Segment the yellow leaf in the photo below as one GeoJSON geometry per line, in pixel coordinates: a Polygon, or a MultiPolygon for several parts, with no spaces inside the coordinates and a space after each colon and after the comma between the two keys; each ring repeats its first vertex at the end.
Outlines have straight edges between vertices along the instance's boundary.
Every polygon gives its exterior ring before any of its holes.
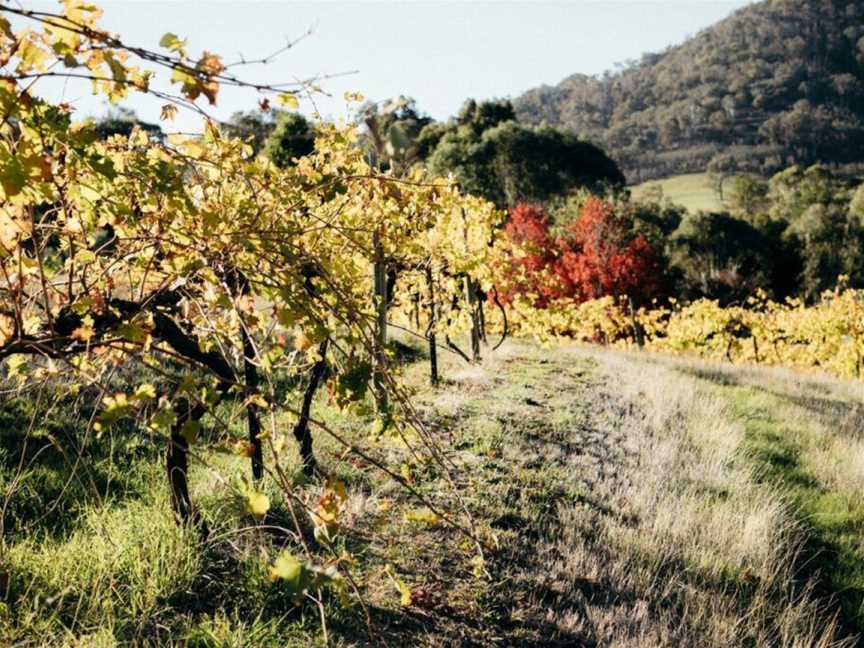
{"type": "Polygon", "coordinates": [[[273,565],[268,568],[268,578],[271,582],[279,579],[291,582],[298,582],[304,565],[291,554],[287,552],[282,552],[276,559],[273,565]]]}
{"type": "Polygon", "coordinates": [[[93,327],[93,319],[87,315],[82,321],[82,325],[72,331],[71,336],[73,338],[85,342],[89,342],[95,335],[95,330],[93,327]]]}
{"type": "Polygon", "coordinates": [[[218,55],[205,51],[195,67],[206,74],[211,76],[220,74],[225,69],[220,57],[218,55]]]}
{"type": "Polygon", "coordinates": [[[159,41],[159,45],[170,50],[180,52],[182,53],[186,44],[186,40],[181,40],[176,34],[169,32],[163,35],[159,41]]]}
{"type": "Polygon", "coordinates": [[[76,262],[82,265],[88,265],[96,261],[96,254],[92,251],[87,249],[83,249],[76,252],[74,258],[76,262]]]}
{"type": "Polygon", "coordinates": [[[234,453],[243,456],[250,458],[254,455],[255,448],[254,448],[253,444],[248,441],[239,440],[234,443],[232,447],[234,453]]]}
{"type": "Polygon", "coordinates": [[[156,398],[156,391],[154,385],[146,383],[139,385],[133,397],[137,400],[147,400],[156,398]]]}
{"type": "Polygon", "coordinates": [[[286,107],[290,109],[295,109],[299,108],[299,101],[295,93],[288,92],[286,93],[282,93],[277,96],[277,103],[282,106],[286,107]]]}
{"type": "Polygon", "coordinates": [[[400,467],[400,471],[401,475],[405,481],[405,482],[409,484],[413,483],[413,478],[411,473],[410,468],[407,463],[402,463],[400,467]]]}
{"type": "Polygon", "coordinates": [[[0,313],[0,345],[5,344],[12,336],[14,332],[14,320],[10,317],[4,314],[0,313]]]}
{"type": "Polygon", "coordinates": [[[380,417],[376,417],[373,421],[370,427],[369,437],[373,440],[378,440],[384,432],[386,426],[384,420],[380,417]]]}
{"type": "Polygon", "coordinates": [[[70,235],[80,234],[83,230],[82,222],[76,218],[67,218],[64,224],[62,229],[64,234],[70,235]]]}
{"type": "Polygon", "coordinates": [[[304,351],[308,349],[312,346],[313,342],[311,338],[302,330],[297,330],[294,335],[293,342],[293,348],[298,351],[304,351]]]}
{"type": "Polygon", "coordinates": [[[103,12],[97,5],[79,0],[63,0],[64,10],[65,15],[72,21],[78,24],[84,24],[91,27],[93,20],[101,16],[103,12]]]}
{"type": "Polygon", "coordinates": [[[274,454],[278,456],[284,450],[286,443],[286,438],[283,434],[273,439],[272,444],[272,449],[274,454]]]}
{"type": "Polygon", "coordinates": [[[477,578],[482,578],[485,572],[485,562],[482,556],[478,554],[472,557],[471,562],[473,568],[472,571],[473,575],[477,578]]]}
{"type": "Polygon", "coordinates": [[[392,566],[388,564],[385,567],[385,572],[400,594],[400,605],[404,607],[410,606],[413,602],[411,590],[404,581],[396,576],[392,566]]]}
{"type": "Polygon", "coordinates": [[[407,511],[404,515],[405,520],[411,522],[416,522],[431,525],[437,524],[440,520],[440,516],[427,508],[423,509],[414,509],[407,511]]]}
{"type": "Polygon", "coordinates": [[[17,52],[20,60],[16,70],[20,74],[24,74],[34,70],[37,72],[44,72],[46,69],[45,63],[50,59],[50,54],[46,51],[28,39],[23,39],[20,43],[17,52]]]}
{"type": "Polygon", "coordinates": [[[256,393],[249,396],[247,400],[247,404],[253,404],[264,409],[269,408],[269,404],[264,398],[261,394],[256,393]]]}
{"type": "Polygon", "coordinates": [[[19,240],[29,238],[29,223],[21,218],[21,216],[11,209],[0,211],[0,258],[11,253],[13,249],[17,247],[19,240]]]}
{"type": "Polygon", "coordinates": [[[246,494],[246,511],[259,519],[265,516],[270,507],[270,502],[268,496],[262,493],[254,491],[251,491],[246,494]]]}
{"type": "Polygon", "coordinates": [[[76,51],[80,45],[80,37],[74,30],[63,26],[61,19],[58,19],[56,23],[50,26],[46,26],[45,30],[54,37],[52,45],[55,52],[62,55],[76,51]]]}

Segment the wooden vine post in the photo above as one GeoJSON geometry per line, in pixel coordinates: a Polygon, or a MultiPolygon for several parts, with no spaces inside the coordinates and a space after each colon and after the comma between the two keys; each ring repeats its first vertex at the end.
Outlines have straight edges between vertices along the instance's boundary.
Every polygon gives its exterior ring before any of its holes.
{"type": "Polygon", "coordinates": [[[377,227],[373,234],[374,263],[373,267],[374,291],[374,301],[376,312],[374,350],[375,367],[374,372],[374,379],[376,406],[378,412],[383,414],[388,411],[388,401],[385,381],[386,361],[387,325],[387,310],[388,306],[386,270],[380,233],[377,227]]]}
{"type": "Polygon", "coordinates": [[[437,347],[435,329],[437,323],[434,281],[432,270],[431,258],[425,269],[425,276],[428,293],[428,323],[426,333],[429,347],[430,369],[430,384],[435,387],[439,381],[437,355],[437,347]]]}
{"type": "Polygon", "coordinates": [[[475,363],[481,360],[480,352],[481,330],[475,282],[468,276],[465,281],[468,308],[471,320],[471,331],[470,329],[472,361],[475,363]]]}
{"type": "Polygon", "coordinates": [[[632,297],[631,298],[628,294],[627,299],[630,320],[634,338],[634,340],[640,349],[644,347],[644,330],[641,324],[637,321],[635,308],[632,297]]]}
{"type": "MultiPolygon", "coordinates": [[[[470,332],[471,344],[471,362],[476,363],[481,360],[480,351],[480,343],[484,335],[482,331],[480,311],[476,291],[476,284],[470,275],[465,275],[465,290],[468,309],[471,320],[471,328],[470,332]]],[[[464,207],[461,207],[461,212],[463,223],[463,232],[466,252],[469,248],[469,243],[468,220],[464,207]]]]}

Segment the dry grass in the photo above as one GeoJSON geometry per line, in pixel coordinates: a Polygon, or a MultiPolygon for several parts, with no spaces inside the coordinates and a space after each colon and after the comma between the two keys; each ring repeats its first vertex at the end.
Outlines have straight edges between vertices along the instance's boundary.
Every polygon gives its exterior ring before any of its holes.
{"type": "MultiPolygon", "coordinates": [[[[722,401],[698,390],[696,382],[660,364],[611,353],[571,350],[569,355],[597,360],[605,378],[601,388],[592,390],[586,426],[594,427],[602,456],[600,469],[590,447],[564,457],[567,478],[576,487],[588,485],[592,504],[558,504],[558,531],[532,550],[539,558],[520,575],[537,602],[533,612],[556,629],[557,636],[590,644],[622,646],[689,645],[832,646],[834,629],[808,594],[808,585],[796,582],[794,568],[803,537],[781,496],[768,486],[758,484],[744,463],[737,460],[744,438],[742,427],[722,401]]],[[[523,460],[545,455],[542,443],[519,449],[523,460]]]]}

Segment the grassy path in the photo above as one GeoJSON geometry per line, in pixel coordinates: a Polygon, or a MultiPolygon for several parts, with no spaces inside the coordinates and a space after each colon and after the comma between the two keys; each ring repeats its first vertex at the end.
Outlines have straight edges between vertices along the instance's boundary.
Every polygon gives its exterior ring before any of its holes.
{"type": "MultiPolygon", "coordinates": [[[[362,462],[335,461],[342,449],[320,437],[315,442],[321,463],[345,482],[349,496],[340,545],[351,552],[375,633],[370,636],[364,610],[328,599],[326,609],[332,645],[450,646],[832,646],[840,634],[802,581],[802,560],[823,592],[840,592],[846,630],[854,629],[860,578],[859,502],[860,412],[838,385],[822,384],[818,403],[802,400],[810,387],[787,377],[573,347],[546,349],[512,342],[474,368],[445,357],[443,386],[427,388],[425,363],[413,359],[404,366],[404,379],[415,388],[414,405],[446,449],[460,492],[491,549],[480,573],[471,544],[443,524],[413,522],[404,515],[418,504],[362,462]],[[405,607],[390,575],[395,575],[411,589],[411,604],[405,607]],[[816,540],[830,550],[807,554],[816,540]]],[[[215,646],[311,646],[322,642],[316,609],[294,606],[278,584],[266,580],[266,567],[290,538],[256,527],[238,506],[233,481],[248,468],[241,459],[200,448],[207,465],[193,468],[193,495],[213,529],[207,541],[175,527],[168,511],[157,446],[128,431],[91,443],[87,466],[50,517],[39,519],[65,478],[63,449],[79,423],[57,411],[32,443],[49,443],[9,506],[0,560],[10,582],[0,607],[0,644],[75,646],[152,645],[215,646]]],[[[384,438],[378,450],[403,459],[415,489],[430,495],[442,492],[444,478],[433,466],[411,462],[399,444],[384,438]]],[[[348,437],[367,443],[370,421],[346,419],[320,399],[315,412],[348,437]]],[[[17,437],[7,435],[0,467],[0,490],[8,489],[17,437]]],[[[273,487],[268,524],[287,527],[289,515],[273,487]]],[[[296,496],[318,498],[321,486],[297,478],[296,496]]],[[[19,405],[0,402],[0,420],[14,428],[19,405]]]]}

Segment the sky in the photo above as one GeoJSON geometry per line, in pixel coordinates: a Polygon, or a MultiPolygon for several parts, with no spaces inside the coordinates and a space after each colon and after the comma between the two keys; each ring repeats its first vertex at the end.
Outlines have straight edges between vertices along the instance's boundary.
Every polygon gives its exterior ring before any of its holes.
{"type": "MultiPolygon", "coordinates": [[[[221,54],[225,62],[263,58],[312,28],[312,33],[268,65],[253,65],[237,69],[242,78],[256,82],[281,83],[323,75],[338,75],[318,82],[325,94],[302,99],[300,111],[334,120],[348,116],[343,93],[357,90],[369,99],[380,101],[401,95],[414,97],[420,110],[441,121],[456,113],[466,99],[512,98],[540,84],[554,84],[574,73],[599,74],[619,63],[684,40],[750,2],[743,0],[668,0],[470,1],[312,2],[233,0],[96,0],[104,10],[102,25],[131,43],[155,50],[162,35],[170,31],[187,40],[190,53],[206,50],[221,54]]],[[[79,117],[103,115],[109,108],[105,100],[92,96],[89,84],[43,81],[40,94],[52,100],[72,102],[79,117]]],[[[211,115],[226,120],[234,111],[256,109],[258,96],[250,90],[223,89],[211,115]]],[[[147,121],[158,121],[162,101],[138,96],[123,103],[147,121]]],[[[182,110],[165,130],[199,132],[202,117],[182,110]]],[[[48,0],[13,0],[35,9],[53,9],[59,5],[48,0]]]]}

